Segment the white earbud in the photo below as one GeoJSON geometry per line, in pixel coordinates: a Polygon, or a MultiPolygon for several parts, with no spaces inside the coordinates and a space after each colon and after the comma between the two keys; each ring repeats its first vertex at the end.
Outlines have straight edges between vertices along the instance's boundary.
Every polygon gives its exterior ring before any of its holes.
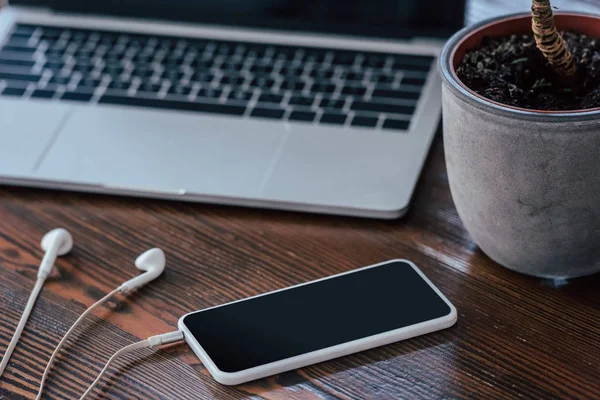
{"type": "Polygon", "coordinates": [[[56,228],[45,234],[41,242],[41,247],[46,252],[40,265],[38,273],[38,278],[46,278],[50,273],[55,263],[57,256],[62,256],[70,252],[73,246],[73,239],[70,233],[66,230],[62,228],[56,228]]]}
{"type": "MultiPolygon", "coordinates": [[[[92,312],[97,307],[103,303],[109,298],[118,292],[125,294],[150,282],[159,277],[164,271],[166,260],[164,252],[159,248],[154,248],[146,251],[137,257],[135,264],[137,268],[145,272],[138,276],[127,281],[88,308],[75,322],[69,329],[60,341],[49,360],[40,382],[40,386],[36,400],[41,399],[45,383],[51,367],[61,348],[71,334],[84,318],[92,312]]],[[[57,240],[48,239],[48,247],[56,249],[54,253],[63,254],[71,249],[66,245],[70,242],[66,241],[63,248],[55,244],[61,241],[57,240]]],[[[91,389],[90,387],[84,396],[84,398],[91,389]]],[[[51,231],[47,236],[55,231],[51,231]]],[[[69,234],[68,239],[71,239],[69,234]]],[[[67,239],[67,237],[62,238],[67,239]]]]}
{"type": "Polygon", "coordinates": [[[135,259],[135,264],[138,269],[146,272],[138,276],[127,281],[120,286],[120,293],[127,293],[146,284],[159,277],[164,270],[166,262],[165,253],[159,248],[153,248],[143,253],[135,259]]]}
{"type": "Polygon", "coordinates": [[[1,377],[6,368],[13,352],[17,344],[38,296],[47,277],[51,271],[55,263],[57,256],[61,256],[70,252],[73,246],[73,239],[69,232],[62,228],[58,228],[52,230],[45,235],[41,242],[41,246],[45,253],[40,265],[36,282],[28,300],[18,325],[0,363],[0,375],[1,377]]]}

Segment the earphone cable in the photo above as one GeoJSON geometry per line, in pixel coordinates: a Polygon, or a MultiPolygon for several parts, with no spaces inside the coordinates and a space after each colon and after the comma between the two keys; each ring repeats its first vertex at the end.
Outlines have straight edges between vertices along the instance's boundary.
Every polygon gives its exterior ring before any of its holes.
{"type": "Polygon", "coordinates": [[[60,350],[63,345],[74,330],[83,320],[86,316],[90,314],[95,308],[102,304],[112,296],[121,290],[121,286],[106,295],[91,306],[83,313],[79,317],[73,324],[65,334],[61,340],[58,344],[49,360],[40,382],[40,386],[36,400],[40,400],[42,396],[45,383],[52,365],[60,350]]]}
{"type": "Polygon", "coordinates": [[[95,380],[81,397],[80,400],[84,400],[92,391],[106,372],[110,366],[119,356],[142,348],[153,347],[179,342],[184,340],[184,334],[180,331],[176,331],[168,333],[154,336],[149,338],[129,345],[119,350],[110,357],[106,364],[100,372],[95,380]]]}
{"type": "Polygon", "coordinates": [[[45,277],[38,277],[29,298],[20,320],[13,336],[0,363],[0,377],[2,376],[9,362],[11,356],[18,342],[39,294],[45,281],[45,277]]]}

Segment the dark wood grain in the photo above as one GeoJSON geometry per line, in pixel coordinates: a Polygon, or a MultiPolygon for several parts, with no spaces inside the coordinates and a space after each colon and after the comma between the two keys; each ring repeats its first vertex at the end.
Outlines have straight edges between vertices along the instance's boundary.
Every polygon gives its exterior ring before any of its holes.
{"type": "Polygon", "coordinates": [[[42,252],[37,244],[45,231],[60,225],[72,231],[76,244],[72,254],[58,260],[56,275],[47,282],[5,376],[0,381],[0,395],[9,398],[32,398],[52,349],[75,318],[102,295],[137,273],[131,262],[139,252],[157,245],[164,249],[169,260],[166,272],[160,279],[128,297],[118,296],[89,319],[63,352],[49,380],[47,398],[73,398],[82,393],[110,354],[128,342],[173,329],[179,316],[188,312],[398,257],[413,259],[459,309],[458,325],[447,330],[236,387],[217,385],[187,346],[181,345],[158,351],[144,350],[126,357],[106,379],[95,394],[109,398],[174,399],[223,398],[309,399],[400,398],[545,398],[597,398],[600,391],[600,276],[594,276],[561,285],[516,274],[495,264],[479,251],[463,228],[453,206],[447,184],[442,145],[438,137],[418,187],[412,211],[399,221],[377,221],[192,204],[10,188],[0,189],[0,309],[0,346],[5,349],[33,283],[42,252]]]}
{"type": "Polygon", "coordinates": [[[132,263],[138,253],[157,245],[166,251],[168,263],[164,276],[131,296],[117,296],[85,323],[62,353],[48,381],[46,398],[69,399],[80,396],[110,355],[125,344],[176,328],[177,319],[185,313],[394,258],[411,258],[460,310],[458,324],[450,329],[235,387],[219,386],[186,345],[176,345],[160,350],[143,350],[124,358],[95,391],[96,398],[175,399],[359,399],[472,398],[495,399],[521,398],[544,399],[574,398],[585,399],[600,398],[600,275],[559,283],[519,275],[498,266],[477,249],[459,220],[448,189],[441,139],[438,135],[418,186],[412,210],[402,221],[381,221],[48,191],[3,187],[0,194],[0,349],[5,350],[33,285],[41,256],[39,241],[46,231],[61,225],[72,232],[76,242],[72,254],[58,260],[54,276],[47,281],[5,375],[0,381],[0,398],[33,399],[46,362],[60,338],[80,313],[109,291],[138,273],[132,263]]]}

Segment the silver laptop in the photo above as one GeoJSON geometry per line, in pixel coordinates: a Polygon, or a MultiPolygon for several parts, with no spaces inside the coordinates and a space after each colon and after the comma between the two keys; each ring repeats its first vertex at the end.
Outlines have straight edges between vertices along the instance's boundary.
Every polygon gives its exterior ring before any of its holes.
{"type": "Polygon", "coordinates": [[[334,0],[158,0],[136,1],[14,0],[0,10],[0,184],[58,189],[382,218],[400,217],[406,210],[440,118],[440,84],[435,61],[444,39],[463,24],[464,5],[461,1],[383,0],[360,0],[349,2],[334,0]]]}

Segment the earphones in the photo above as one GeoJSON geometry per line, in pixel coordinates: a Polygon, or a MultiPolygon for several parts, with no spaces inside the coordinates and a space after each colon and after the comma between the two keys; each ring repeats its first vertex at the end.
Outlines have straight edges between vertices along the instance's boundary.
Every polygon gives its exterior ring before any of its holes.
{"type": "Polygon", "coordinates": [[[47,276],[49,275],[55,263],[57,256],[62,256],[67,254],[72,250],[73,244],[73,239],[70,233],[66,230],[62,228],[56,228],[47,233],[43,238],[40,245],[45,252],[38,271],[37,280],[29,298],[20,320],[0,364],[0,377],[1,377],[18,342],[27,321],[47,276]]]}
{"type": "Polygon", "coordinates": [[[155,248],[148,250],[137,257],[134,264],[138,269],[146,272],[138,276],[127,281],[120,286],[119,291],[124,294],[143,286],[148,283],[157,278],[163,273],[166,262],[165,253],[159,248],[155,248]]]}
{"type": "Polygon", "coordinates": [[[80,322],[98,306],[105,302],[109,298],[118,292],[126,294],[149,283],[160,276],[164,271],[166,260],[164,252],[159,248],[152,248],[139,255],[134,263],[137,268],[146,272],[127,281],[106,295],[91,306],[78,318],[65,334],[57,346],[49,360],[40,382],[40,387],[36,400],[41,399],[45,382],[54,361],[60,349],[80,322]]]}
{"type": "MultiPolygon", "coordinates": [[[[0,364],[0,378],[6,368],[43,285],[46,279],[50,274],[55,264],[57,257],[68,254],[72,249],[74,244],[72,236],[66,229],[57,228],[48,232],[41,241],[41,248],[46,252],[40,264],[36,281],[20,320],[0,364]]],[[[108,298],[117,293],[127,294],[149,283],[159,277],[164,271],[166,260],[164,252],[159,248],[152,248],[138,256],[134,264],[143,273],[127,281],[88,308],[75,322],[65,334],[57,346],[49,360],[41,380],[37,400],[41,398],[45,382],[52,365],[60,349],[79,323],[98,306],[105,302],[108,298]]],[[[166,344],[182,340],[184,336],[179,332],[174,332],[169,334],[156,336],[136,344],[136,348],[166,344]]],[[[97,379],[83,396],[84,397],[92,390],[108,367],[108,364],[97,379]]],[[[128,352],[135,346],[126,348],[128,352]]],[[[109,362],[112,362],[117,353],[109,362]]]]}
{"type": "Polygon", "coordinates": [[[62,256],[67,254],[73,249],[73,239],[70,233],[66,229],[60,228],[56,228],[45,234],[41,242],[41,248],[46,252],[39,267],[38,278],[42,277],[45,279],[50,273],[55,263],[57,256],[62,256]]]}

